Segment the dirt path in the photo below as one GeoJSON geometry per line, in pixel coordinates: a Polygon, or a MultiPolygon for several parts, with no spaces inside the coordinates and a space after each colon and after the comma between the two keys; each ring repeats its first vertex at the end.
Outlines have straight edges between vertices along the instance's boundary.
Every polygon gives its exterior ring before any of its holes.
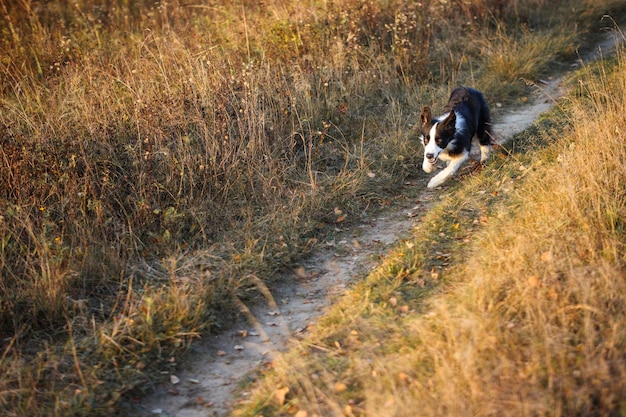
{"type": "MultiPolygon", "coordinates": [[[[360,224],[340,234],[336,240],[324,242],[301,266],[285,277],[287,285],[274,293],[272,302],[252,308],[250,320],[243,320],[235,324],[231,330],[196,343],[192,349],[193,360],[187,361],[186,367],[169,376],[172,383],[156,388],[156,392],[138,405],[138,416],[188,417],[227,416],[233,403],[241,398],[236,397],[238,383],[253,371],[272,361],[276,354],[289,348],[289,339],[297,338],[306,330],[307,326],[321,316],[334,299],[344,293],[347,286],[373,268],[382,254],[394,243],[408,237],[416,219],[412,212],[416,204],[422,208],[438,196],[438,192],[426,190],[428,178],[420,175],[420,179],[406,185],[425,189],[415,201],[398,203],[376,217],[363,220],[360,224]]],[[[563,96],[562,77],[539,81],[526,105],[502,115],[494,126],[494,133],[503,143],[530,126],[537,117],[551,108],[557,99],[563,96]]],[[[620,38],[615,34],[584,57],[585,62],[609,54],[620,38]]],[[[245,397],[246,393],[238,393],[245,397]]]]}

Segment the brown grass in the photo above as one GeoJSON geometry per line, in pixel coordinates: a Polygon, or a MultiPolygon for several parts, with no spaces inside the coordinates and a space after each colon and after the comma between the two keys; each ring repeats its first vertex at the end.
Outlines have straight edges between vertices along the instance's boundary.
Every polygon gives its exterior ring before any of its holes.
{"type": "MultiPolygon", "coordinates": [[[[119,407],[120,398],[183,350],[195,337],[224,323],[236,312],[236,298],[251,299],[257,288],[271,285],[272,273],[311,249],[319,232],[333,232],[335,206],[352,216],[360,208],[374,204],[415,168],[416,145],[410,126],[421,104],[443,96],[448,84],[469,82],[498,98],[506,95],[483,70],[492,66],[483,57],[491,36],[533,50],[526,25],[545,38],[552,29],[542,29],[541,1],[453,3],[381,1],[299,2],[214,2],[209,5],[153,2],[13,2],[0,0],[0,275],[1,410],[3,415],[108,415],[119,407]],[[458,31],[468,39],[459,51],[458,31]]],[[[571,49],[570,37],[548,46],[564,53],[571,49]]],[[[546,69],[548,64],[535,49],[536,67],[546,69]]],[[[567,19],[558,23],[572,29],[575,22],[567,19]]],[[[524,86],[520,80],[512,81],[511,89],[524,86]]],[[[512,64],[498,63],[503,74],[512,64]]]]}

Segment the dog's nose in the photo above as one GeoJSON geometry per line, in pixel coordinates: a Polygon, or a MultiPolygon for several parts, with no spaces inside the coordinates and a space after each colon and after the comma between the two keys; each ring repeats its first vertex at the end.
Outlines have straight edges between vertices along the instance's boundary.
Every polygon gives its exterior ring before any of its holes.
{"type": "Polygon", "coordinates": [[[433,153],[429,153],[425,155],[427,159],[431,160],[434,159],[434,155],[433,153]]]}

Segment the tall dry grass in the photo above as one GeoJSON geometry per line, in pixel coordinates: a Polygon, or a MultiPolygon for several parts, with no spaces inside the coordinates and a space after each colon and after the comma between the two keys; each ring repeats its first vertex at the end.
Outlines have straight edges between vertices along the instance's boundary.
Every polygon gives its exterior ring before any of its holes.
{"type": "MultiPolygon", "coordinates": [[[[504,38],[503,24],[519,35],[521,26],[539,27],[546,17],[535,12],[545,1],[488,1],[469,3],[377,1],[303,2],[215,2],[191,4],[156,2],[37,2],[0,0],[0,148],[0,338],[2,346],[0,408],[7,415],[109,414],[118,407],[120,397],[141,382],[200,334],[223,325],[235,311],[233,298],[253,297],[255,287],[271,284],[272,274],[312,248],[318,235],[334,229],[333,207],[352,214],[393,190],[415,164],[416,146],[409,128],[417,109],[451,84],[469,82],[489,91],[493,81],[471,70],[490,67],[484,51],[491,33],[504,38]],[[459,32],[469,41],[458,44],[459,32]]],[[[541,52],[533,55],[541,72],[549,66],[541,52]]],[[[588,8],[576,2],[564,1],[562,7],[588,8]]],[[[571,28],[573,21],[553,20],[571,28]]],[[[514,79],[522,74],[507,72],[514,79]]]]}

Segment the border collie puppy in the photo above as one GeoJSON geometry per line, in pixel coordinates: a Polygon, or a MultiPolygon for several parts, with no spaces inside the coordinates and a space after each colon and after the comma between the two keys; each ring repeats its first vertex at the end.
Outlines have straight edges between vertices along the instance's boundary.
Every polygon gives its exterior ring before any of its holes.
{"type": "Polygon", "coordinates": [[[487,159],[491,148],[491,133],[490,112],[487,104],[482,94],[474,89],[460,86],[453,91],[442,115],[433,119],[430,107],[424,106],[421,115],[421,139],[424,146],[424,159],[422,167],[427,174],[436,169],[437,160],[447,161],[447,167],[431,179],[428,184],[428,188],[435,188],[443,183],[456,172],[462,163],[469,159],[470,150],[473,138],[477,139],[480,145],[481,153],[480,161],[484,163],[487,159]]]}

